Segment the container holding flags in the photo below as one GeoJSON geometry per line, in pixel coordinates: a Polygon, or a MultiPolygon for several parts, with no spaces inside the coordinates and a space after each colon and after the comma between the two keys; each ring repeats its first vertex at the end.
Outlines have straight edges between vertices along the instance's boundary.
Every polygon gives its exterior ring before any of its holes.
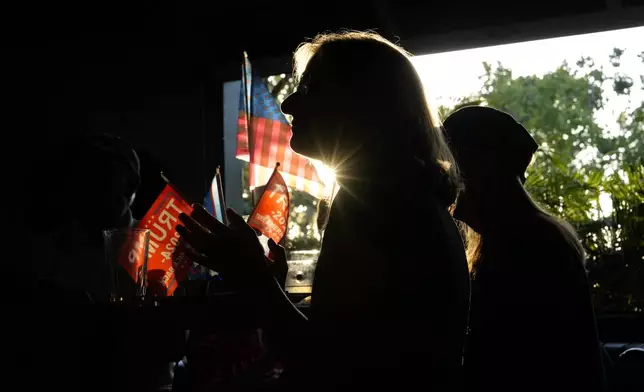
{"type": "Polygon", "coordinates": [[[316,162],[293,151],[290,146],[292,130],[277,101],[261,78],[253,72],[247,54],[244,52],[244,58],[239,108],[236,158],[249,162],[249,185],[252,189],[262,186],[268,182],[277,163],[281,163],[281,173],[283,180],[289,187],[306,192],[317,198],[328,197],[331,191],[331,184],[327,184],[318,172],[316,162]]]}
{"type": "Polygon", "coordinates": [[[103,231],[105,253],[110,273],[110,299],[114,302],[125,300],[130,300],[136,297],[144,296],[146,291],[147,268],[150,234],[150,229],[125,228],[107,230],[103,231]]]}

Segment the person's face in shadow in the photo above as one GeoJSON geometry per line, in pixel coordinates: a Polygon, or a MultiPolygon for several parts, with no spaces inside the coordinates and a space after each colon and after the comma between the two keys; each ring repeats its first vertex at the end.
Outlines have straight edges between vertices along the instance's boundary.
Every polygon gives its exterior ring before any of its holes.
{"type": "Polygon", "coordinates": [[[465,184],[465,190],[459,195],[454,214],[455,218],[473,227],[480,225],[490,213],[495,213],[496,210],[502,209],[503,203],[503,199],[499,192],[499,186],[498,179],[499,169],[493,157],[483,156],[468,148],[465,147],[461,148],[453,148],[456,154],[458,166],[465,184]]]}
{"type": "Polygon", "coordinates": [[[356,142],[349,132],[352,128],[348,121],[355,107],[351,104],[346,85],[337,81],[332,72],[325,68],[324,63],[315,56],[310,61],[303,75],[296,91],[284,100],[281,107],[283,112],[293,117],[292,126],[293,136],[290,144],[294,151],[314,159],[322,160],[330,165],[346,152],[356,148],[356,142]]]}
{"type": "Polygon", "coordinates": [[[112,214],[116,219],[117,223],[123,220],[127,215],[129,218],[129,210],[134,200],[134,196],[132,184],[130,182],[129,176],[121,174],[128,170],[121,162],[115,162],[112,171],[112,183],[109,190],[110,204],[112,210],[112,214]]]}
{"type": "Polygon", "coordinates": [[[101,207],[96,209],[96,215],[92,218],[94,225],[104,229],[117,228],[127,226],[130,216],[129,210],[134,198],[133,187],[127,174],[127,169],[123,163],[115,161],[113,162],[106,162],[104,167],[96,172],[92,180],[94,197],[90,198],[95,205],[101,207]],[[104,174],[99,175],[100,171],[104,174]]]}

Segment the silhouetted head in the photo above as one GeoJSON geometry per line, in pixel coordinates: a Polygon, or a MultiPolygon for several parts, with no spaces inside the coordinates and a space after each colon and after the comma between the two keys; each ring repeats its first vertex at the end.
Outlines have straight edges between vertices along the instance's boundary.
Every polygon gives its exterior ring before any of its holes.
{"type": "Polygon", "coordinates": [[[122,227],[129,225],[131,218],[130,208],[140,184],[140,165],[138,156],[132,147],[122,139],[112,135],[103,134],[88,137],[79,144],[75,155],[71,188],[77,191],[76,197],[80,213],[80,219],[89,226],[104,229],[122,227]]]}
{"type": "Polygon", "coordinates": [[[450,147],[455,157],[465,184],[465,190],[461,194],[454,214],[456,218],[469,224],[481,220],[481,215],[492,209],[501,208],[510,196],[507,192],[513,188],[521,188],[525,180],[525,172],[538,146],[528,131],[509,114],[489,107],[471,106],[458,110],[447,117],[443,124],[450,147]]]}
{"type": "Polygon", "coordinates": [[[282,103],[282,111],[293,116],[293,137],[290,144],[294,150],[309,157],[319,159],[343,173],[369,176],[389,165],[398,168],[414,165],[421,166],[433,181],[442,176],[443,183],[450,183],[452,197],[458,181],[456,166],[443,138],[439,123],[431,114],[422,84],[407,52],[375,33],[360,32],[317,35],[311,42],[302,44],[296,51],[294,57],[294,73],[299,83],[297,90],[282,103]]]}

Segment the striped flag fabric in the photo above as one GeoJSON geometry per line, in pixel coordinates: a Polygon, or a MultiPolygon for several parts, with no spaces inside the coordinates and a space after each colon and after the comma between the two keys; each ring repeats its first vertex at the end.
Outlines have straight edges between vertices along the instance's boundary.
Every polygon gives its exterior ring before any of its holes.
{"type": "Polygon", "coordinates": [[[273,169],[279,162],[283,178],[288,187],[307,192],[317,198],[325,197],[330,192],[328,187],[320,177],[312,160],[293,151],[290,146],[290,141],[292,134],[291,127],[281,110],[277,101],[261,78],[252,72],[251,64],[245,52],[242,76],[242,86],[240,94],[236,157],[249,163],[249,184],[252,189],[267,184],[273,173],[273,169]]]}

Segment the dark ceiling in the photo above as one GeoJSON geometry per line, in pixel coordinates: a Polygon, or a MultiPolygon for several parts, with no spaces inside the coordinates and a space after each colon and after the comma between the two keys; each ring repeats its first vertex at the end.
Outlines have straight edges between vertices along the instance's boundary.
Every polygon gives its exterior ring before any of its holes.
{"type": "MultiPolygon", "coordinates": [[[[221,130],[221,81],[238,78],[241,52],[247,49],[256,67],[265,73],[282,72],[289,67],[289,56],[297,44],[319,32],[343,28],[376,29],[387,38],[398,40],[414,53],[446,50],[633,26],[644,25],[644,0],[540,0],[503,2],[498,0],[474,1],[472,6],[445,0],[438,2],[408,0],[264,2],[232,0],[157,0],[142,2],[131,0],[86,0],[82,2],[16,2],[3,6],[2,35],[3,95],[7,103],[3,107],[3,135],[9,138],[3,156],[11,161],[3,172],[10,177],[14,169],[25,163],[12,161],[16,153],[38,156],[39,151],[55,150],[51,145],[67,134],[86,132],[91,126],[90,117],[99,112],[99,122],[106,118],[129,130],[134,129],[153,145],[146,147],[160,154],[166,149],[175,151],[172,140],[165,142],[164,137],[177,136],[176,128],[194,138],[209,129],[221,130]],[[212,113],[204,117],[201,105],[208,106],[212,113]]],[[[195,162],[206,141],[181,151],[185,155],[165,162],[186,177],[184,182],[192,185],[194,194],[200,194],[199,183],[210,174],[205,155],[214,164],[222,155],[221,136],[211,135],[212,151],[204,155],[204,161],[195,162]]]]}
{"type": "MultiPolygon", "coordinates": [[[[287,55],[302,40],[319,32],[343,28],[362,29],[376,29],[389,38],[398,38],[403,42],[424,36],[550,20],[554,18],[570,17],[569,24],[574,25],[577,17],[622,9],[626,11],[644,4],[644,0],[562,0],[508,1],[488,0],[466,5],[461,2],[403,0],[355,0],[315,2],[303,1],[262,2],[252,1],[155,1],[137,2],[127,0],[57,4],[23,13],[8,39],[24,46],[48,47],[50,55],[83,62],[137,62],[149,57],[153,60],[163,60],[163,53],[173,54],[173,58],[165,58],[166,63],[186,60],[192,62],[207,62],[213,66],[237,58],[243,49],[252,52],[255,57],[287,55]]],[[[630,26],[633,20],[624,22],[630,26]]]]}
{"type": "Polygon", "coordinates": [[[386,37],[398,40],[414,52],[452,49],[469,45],[483,45],[511,40],[535,38],[644,24],[642,7],[644,0],[545,0],[504,2],[496,0],[475,2],[470,6],[461,2],[399,1],[375,0],[310,2],[199,1],[161,1],[103,0],[78,3],[49,2],[47,6],[20,5],[20,10],[4,11],[5,42],[16,50],[15,55],[4,55],[5,62],[15,66],[17,83],[36,92],[46,91],[48,97],[76,96],[79,101],[92,101],[91,106],[100,106],[111,100],[127,106],[128,98],[189,89],[200,84],[208,74],[218,73],[224,80],[231,75],[224,75],[232,63],[236,78],[241,51],[247,50],[254,60],[268,58],[282,59],[278,66],[284,67],[291,52],[302,40],[319,32],[343,28],[360,29],[376,29],[386,37]],[[515,26],[530,25],[530,33],[521,35],[515,26]]]}

